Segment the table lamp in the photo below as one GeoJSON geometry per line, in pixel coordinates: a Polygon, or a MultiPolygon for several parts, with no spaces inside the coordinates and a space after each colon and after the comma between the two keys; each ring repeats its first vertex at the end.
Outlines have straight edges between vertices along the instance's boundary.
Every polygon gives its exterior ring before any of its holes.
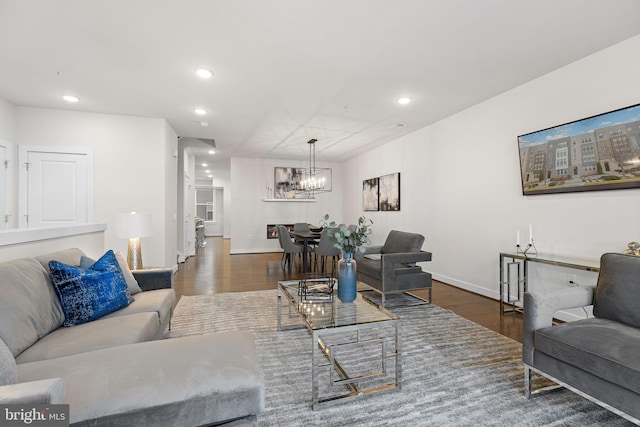
{"type": "Polygon", "coordinates": [[[143,214],[132,212],[130,213],[116,214],[115,223],[115,231],[118,238],[128,239],[128,246],[127,261],[128,265],[131,270],[142,269],[143,267],[141,251],[140,238],[151,236],[151,214],[143,214]]]}

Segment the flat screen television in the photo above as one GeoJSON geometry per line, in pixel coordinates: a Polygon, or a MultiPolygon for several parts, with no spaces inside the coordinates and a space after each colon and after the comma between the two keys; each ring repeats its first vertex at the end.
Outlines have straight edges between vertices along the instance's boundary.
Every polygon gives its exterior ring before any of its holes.
{"type": "Polygon", "coordinates": [[[631,106],[526,134],[518,136],[521,178],[523,195],[547,194],[586,191],[618,189],[640,188],[640,103],[631,106]]]}

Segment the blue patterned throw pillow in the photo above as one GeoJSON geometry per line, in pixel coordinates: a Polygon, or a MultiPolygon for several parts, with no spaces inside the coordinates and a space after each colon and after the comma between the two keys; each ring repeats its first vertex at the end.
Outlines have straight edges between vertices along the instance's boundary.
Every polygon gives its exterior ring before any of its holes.
{"type": "Polygon", "coordinates": [[[128,305],[129,301],[127,297],[127,286],[123,275],[113,251],[108,251],[90,268],[85,268],[68,265],[57,261],[50,261],[49,265],[53,283],[60,300],[65,316],[64,326],[73,326],[94,320],[128,305]]]}

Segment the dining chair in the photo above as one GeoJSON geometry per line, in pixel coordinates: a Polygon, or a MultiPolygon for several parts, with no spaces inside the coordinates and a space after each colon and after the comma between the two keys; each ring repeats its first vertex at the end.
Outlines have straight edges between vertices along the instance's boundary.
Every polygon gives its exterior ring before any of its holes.
{"type": "Polygon", "coordinates": [[[336,269],[336,264],[341,252],[338,248],[333,247],[328,234],[328,230],[326,227],[322,232],[318,245],[313,249],[314,257],[314,267],[317,272],[318,270],[318,257],[321,257],[321,268],[319,272],[326,273],[326,265],[328,256],[332,258],[332,264],[331,273],[332,277],[335,277],[336,269]]]}
{"type": "Polygon", "coordinates": [[[302,255],[303,251],[303,247],[301,244],[297,244],[293,242],[286,227],[283,225],[277,225],[278,232],[278,236],[281,247],[283,250],[283,257],[281,261],[281,265],[283,269],[285,269],[288,261],[290,268],[291,266],[291,259],[297,254],[302,255]]]}
{"type": "MultiPolygon", "coordinates": [[[[304,223],[298,222],[299,223],[294,223],[293,227],[293,231],[296,232],[309,232],[310,230],[309,225],[308,223],[304,223]]],[[[294,241],[297,243],[303,243],[305,239],[296,238],[294,235],[294,241]]]]}

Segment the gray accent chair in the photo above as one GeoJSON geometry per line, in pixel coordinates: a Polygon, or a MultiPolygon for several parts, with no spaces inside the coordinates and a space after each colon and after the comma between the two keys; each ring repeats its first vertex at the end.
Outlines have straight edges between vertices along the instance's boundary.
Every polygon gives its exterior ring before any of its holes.
{"type": "Polygon", "coordinates": [[[411,295],[419,299],[419,304],[431,302],[432,278],[431,274],[422,270],[416,263],[421,262],[431,261],[432,253],[421,250],[426,237],[419,234],[393,230],[389,232],[384,246],[367,246],[365,253],[356,253],[358,280],[369,286],[376,292],[380,293],[383,307],[387,295],[397,293],[405,293],[418,290],[428,290],[428,299],[420,298],[413,294],[411,295]]]}
{"type": "Polygon", "coordinates": [[[640,425],[640,327],[640,257],[616,253],[602,255],[600,271],[596,287],[573,287],[551,292],[528,292],[524,294],[523,359],[524,364],[525,398],[549,388],[532,391],[532,372],[542,375],[631,421],[640,425]],[[552,325],[554,313],[560,310],[592,305],[595,317],[556,325],[552,325]]]}

